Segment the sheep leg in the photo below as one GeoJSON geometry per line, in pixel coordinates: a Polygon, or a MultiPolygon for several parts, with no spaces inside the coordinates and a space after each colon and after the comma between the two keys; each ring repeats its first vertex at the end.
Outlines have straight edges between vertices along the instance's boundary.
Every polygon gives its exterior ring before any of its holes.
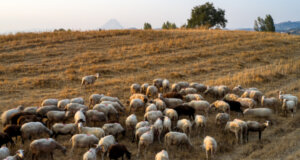
{"type": "Polygon", "coordinates": [[[53,152],[50,152],[50,156],[51,160],[53,160],[53,152]]]}
{"type": "Polygon", "coordinates": [[[261,140],[261,131],[259,131],[259,140],[261,140]]]}

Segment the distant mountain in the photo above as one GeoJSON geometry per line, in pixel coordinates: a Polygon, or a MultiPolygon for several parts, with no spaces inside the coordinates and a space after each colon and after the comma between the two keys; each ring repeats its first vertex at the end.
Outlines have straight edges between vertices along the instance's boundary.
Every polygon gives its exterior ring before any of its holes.
{"type": "Polygon", "coordinates": [[[252,28],[236,28],[238,29],[234,29],[236,30],[249,31],[254,31],[254,29],[252,28]]]}
{"type": "Polygon", "coordinates": [[[284,22],[276,24],[275,25],[276,31],[281,32],[285,32],[289,30],[296,29],[300,29],[300,21],[293,22],[291,21],[287,21],[289,22],[284,22]]]}
{"type": "Polygon", "coordinates": [[[120,29],[124,29],[122,25],[115,19],[110,19],[109,21],[104,24],[101,28],[101,29],[110,30],[120,29]]]}

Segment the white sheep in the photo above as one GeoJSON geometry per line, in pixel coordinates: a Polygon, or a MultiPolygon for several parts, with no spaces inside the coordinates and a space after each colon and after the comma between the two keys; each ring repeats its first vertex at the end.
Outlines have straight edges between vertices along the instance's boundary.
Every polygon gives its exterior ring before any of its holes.
{"type": "Polygon", "coordinates": [[[142,94],[146,94],[147,89],[149,85],[148,83],[143,83],[145,84],[142,84],[141,88],[141,92],[142,94]]]}
{"type": "Polygon", "coordinates": [[[155,86],[159,91],[163,86],[163,79],[159,78],[155,79],[153,81],[153,86],[155,86]]]}
{"type": "Polygon", "coordinates": [[[259,140],[261,140],[261,135],[265,128],[269,127],[270,125],[270,121],[266,121],[265,123],[261,123],[254,121],[248,121],[246,122],[247,124],[248,129],[247,134],[247,142],[248,140],[249,135],[248,137],[248,135],[250,131],[253,132],[259,132],[259,140]]]}
{"type": "Polygon", "coordinates": [[[241,127],[241,138],[242,142],[247,142],[248,137],[247,139],[247,137],[248,133],[247,135],[248,128],[247,123],[245,121],[238,119],[234,119],[234,122],[237,122],[241,127]]]}
{"type": "Polygon", "coordinates": [[[255,91],[260,91],[256,88],[244,88],[240,85],[237,86],[232,89],[233,93],[238,94],[236,95],[241,95],[246,91],[250,91],[254,90],[255,91]]]}
{"type": "Polygon", "coordinates": [[[22,135],[21,134],[22,139],[22,143],[24,144],[24,140],[26,139],[30,139],[31,141],[31,138],[35,136],[39,136],[43,134],[41,133],[46,133],[50,136],[52,136],[53,132],[45,126],[40,122],[30,122],[26,123],[22,125],[20,130],[22,135]]]}
{"type": "Polygon", "coordinates": [[[124,106],[121,102],[117,97],[103,96],[100,100],[101,102],[106,101],[116,102],[120,104],[119,105],[123,108],[126,108],[124,106]]]}
{"type": "Polygon", "coordinates": [[[36,114],[37,112],[38,107],[34,106],[30,106],[32,107],[27,107],[22,111],[29,113],[36,114]]]}
{"type": "Polygon", "coordinates": [[[157,98],[153,100],[155,105],[156,105],[157,109],[161,111],[164,111],[166,107],[166,106],[165,102],[158,98],[157,98]]]}
{"type": "Polygon", "coordinates": [[[157,111],[157,108],[155,104],[151,104],[146,107],[146,111],[145,112],[153,111],[157,111]]]}
{"type": "Polygon", "coordinates": [[[135,83],[131,85],[130,90],[131,94],[140,93],[141,89],[141,85],[136,83],[135,83]]]}
{"type": "Polygon", "coordinates": [[[171,90],[173,92],[179,92],[181,89],[180,85],[178,83],[174,83],[173,85],[172,83],[171,90]]]}
{"type": "Polygon", "coordinates": [[[5,160],[23,160],[25,158],[24,154],[24,150],[22,149],[18,149],[20,150],[17,150],[15,155],[13,156],[9,156],[4,159],[5,160]]]}
{"type": "Polygon", "coordinates": [[[70,99],[61,99],[63,100],[59,100],[57,104],[57,107],[60,109],[65,109],[65,106],[70,103],[70,99]]]}
{"type": "Polygon", "coordinates": [[[168,151],[171,146],[177,146],[177,148],[181,147],[181,148],[185,147],[186,148],[193,148],[192,144],[191,144],[190,140],[186,134],[185,133],[177,132],[169,132],[165,135],[164,140],[164,144],[168,151]]]}
{"type": "Polygon", "coordinates": [[[52,127],[53,135],[54,133],[54,138],[55,138],[59,135],[68,135],[66,134],[74,135],[76,132],[76,124],[72,123],[68,124],[59,123],[55,123],[52,127]]]}
{"type": "Polygon", "coordinates": [[[78,124],[80,122],[86,123],[86,118],[84,113],[84,109],[80,109],[80,110],[76,112],[74,116],[74,120],[75,124],[78,124]]]}
{"type": "Polygon", "coordinates": [[[294,101],[285,99],[283,99],[283,101],[282,110],[283,110],[285,117],[290,110],[292,117],[294,117],[294,115],[296,112],[296,107],[297,107],[294,101]]]}
{"type": "Polygon", "coordinates": [[[135,128],[138,122],[137,118],[135,114],[131,114],[131,115],[127,117],[125,121],[126,129],[127,131],[131,131],[133,139],[134,139],[134,134],[135,128]]]}
{"type": "Polygon", "coordinates": [[[230,119],[230,115],[227,113],[218,113],[216,116],[215,120],[215,124],[217,125],[221,125],[222,126],[226,124],[230,119]]]}
{"type": "Polygon", "coordinates": [[[180,119],[182,120],[178,120],[177,123],[177,128],[179,129],[184,133],[190,137],[192,126],[192,122],[191,124],[190,120],[184,119],[180,119]]]}
{"type": "Polygon", "coordinates": [[[99,127],[85,127],[84,128],[83,123],[80,122],[78,125],[78,130],[80,134],[91,134],[95,135],[98,139],[100,139],[105,136],[105,133],[103,129],[99,127]]]}
{"type": "Polygon", "coordinates": [[[132,141],[133,143],[135,138],[136,142],[137,146],[138,146],[140,136],[145,133],[149,131],[150,131],[150,126],[148,125],[149,126],[145,126],[137,128],[135,132],[135,136],[133,140],[132,141]]]}
{"type": "Polygon", "coordinates": [[[100,75],[98,74],[100,73],[96,73],[96,75],[92,75],[84,76],[82,79],[82,81],[81,86],[86,85],[84,86],[91,84],[95,84],[93,83],[97,80],[95,79],[98,79],[100,75]]]}
{"type": "Polygon", "coordinates": [[[269,118],[273,113],[272,109],[266,108],[253,108],[255,109],[247,108],[249,109],[245,109],[243,112],[244,115],[250,115],[263,118],[269,118]]]}
{"type": "Polygon", "coordinates": [[[251,98],[257,102],[258,103],[260,103],[261,99],[263,95],[263,93],[261,91],[257,90],[247,90],[240,96],[243,98],[251,98]]]}
{"type": "Polygon", "coordinates": [[[180,86],[180,90],[184,88],[188,88],[189,87],[189,83],[187,82],[180,82],[176,83],[180,86]]]}
{"type": "Polygon", "coordinates": [[[10,150],[6,147],[2,146],[0,149],[0,159],[2,160],[9,156],[10,154],[10,150]]]}
{"type": "Polygon", "coordinates": [[[218,100],[214,102],[210,105],[210,108],[215,108],[219,111],[220,111],[230,114],[230,108],[229,104],[224,101],[220,100],[218,100]]]}
{"type": "Polygon", "coordinates": [[[197,101],[193,100],[193,101],[186,103],[187,105],[191,106],[195,109],[196,113],[198,113],[202,111],[203,112],[205,112],[206,116],[207,117],[208,117],[208,113],[210,108],[210,106],[209,102],[205,101],[206,100],[201,100],[197,101]]]}
{"type": "Polygon", "coordinates": [[[141,121],[137,123],[135,127],[135,130],[137,130],[142,127],[149,126],[150,126],[150,123],[147,121],[141,121]]]}
{"type": "Polygon", "coordinates": [[[157,98],[158,90],[159,89],[155,86],[151,85],[149,86],[148,87],[146,92],[146,96],[153,99],[157,98]]]}
{"type": "Polygon", "coordinates": [[[66,148],[54,140],[55,139],[49,138],[41,138],[43,139],[38,139],[31,142],[29,147],[32,154],[32,159],[37,159],[37,158],[40,154],[47,155],[45,154],[50,154],[52,159],[53,157],[53,153],[55,149],[57,149],[61,150],[63,154],[66,154],[66,148]]]}
{"type": "Polygon", "coordinates": [[[273,107],[277,105],[278,103],[277,99],[274,97],[266,98],[268,97],[262,96],[261,102],[261,106],[264,107],[273,107]]]}
{"type": "Polygon", "coordinates": [[[163,113],[165,114],[163,115],[165,115],[169,118],[171,119],[173,127],[174,125],[175,127],[175,124],[178,119],[178,113],[175,111],[177,110],[166,108],[163,113]]]}
{"type": "Polygon", "coordinates": [[[136,94],[131,95],[129,101],[129,102],[133,100],[134,99],[140,99],[145,103],[149,102],[148,101],[148,97],[146,95],[139,93],[134,93],[136,94]]]}
{"type": "Polygon", "coordinates": [[[100,148],[91,148],[86,152],[85,152],[83,156],[83,160],[97,160],[97,153],[99,149],[100,148]]]}
{"type": "Polygon", "coordinates": [[[215,153],[216,155],[217,148],[217,144],[216,140],[212,137],[210,136],[206,136],[203,141],[203,146],[201,146],[205,149],[206,153],[206,156],[207,160],[209,159],[209,151],[210,153],[211,158],[215,157],[214,156],[215,153]]]}
{"type": "Polygon", "coordinates": [[[240,97],[238,95],[231,93],[229,93],[224,96],[224,100],[231,101],[238,101],[236,100],[240,97]]]}
{"type": "Polygon", "coordinates": [[[75,97],[77,98],[72,98],[70,101],[70,103],[76,103],[84,105],[84,99],[81,97],[75,97]]]}
{"type": "Polygon", "coordinates": [[[194,83],[190,83],[189,87],[195,88],[199,94],[199,92],[203,92],[208,88],[203,84],[201,84],[193,82],[194,83]]]}
{"type": "Polygon", "coordinates": [[[199,94],[188,94],[184,96],[184,100],[187,102],[189,102],[193,100],[204,100],[204,98],[199,94]]]}
{"type": "Polygon", "coordinates": [[[88,110],[88,107],[84,105],[76,103],[70,103],[65,106],[65,110],[69,111],[71,114],[72,115],[73,115],[79,110],[82,108],[86,111],[88,110]]]}
{"type": "Polygon", "coordinates": [[[242,141],[242,128],[239,124],[238,122],[234,121],[228,121],[225,127],[225,131],[230,131],[234,133],[235,134],[237,143],[240,143],[238,142],[242,141]]]}
{"type": "Polygon", "coordinates": [[[100,103],[101,98],[105,95],[101,94],[92,94],[89,98],[89,109],[92,105],[93,106],[97,104],[100,103]]]}
{"type": "Polygon", "coordinates": [[[162,91],[165,93],[169,91],[170,89],[170,84],[169,80],[165,79],[162,81],[162,91]]]}
{"type": "Polygon", "coordinates": [[[165,116],[164,115],[163,123],[163,127],[164,133],[170,132],[171,131],[172,123],[171,119],[169,117],[165,116]]]}
{"type": "Polygon", "coordinates": [[[146,152],[151,144],[153,143],[154,139],[154,128],[152,127],[149,128],[151,129],[147,132],[142,134],[139,139],[138,148],[137,156],[138,158],[141,151],[142,150],[144,150],[144,154],[143,154],[145,157],[146,153],[146,152]]]}
{"type": "Polygon", "coordinates": [[[74,134],[70,140],[71,143],[72,141],[72,145],[71,152],[73,155],[74,148],[92,148],[90,147],[98,143],[99,139],[95,136],[94,135],[82,134],[75,134],[75,136],[74,134]]]}
{"type": "Polygon", "coordinates": [[[148,122],[151,124],[153,124],[158,118],[163,117],[163,115],[161,111],[151,111],[144,114],[144,120],[150,121],[148,122]]]}
{"type": "Polygon", "coordinates": [[[161,142],[160,138],[163,130],[163,123],[161,119],[159,118],[158,118],[153,125],[154,130],[158,137],[159,144],[160,142],[161,144],[161,142]]]}
{"type": "Polygon", "coordinates": [[[120,103],[116,102],[108,101],[103,101],[99,104],[105,104],[103,105],[107,104],[111,104],[117,111],[124,112],[125,110],[124,105],[123,107],[120,103]]]}
{"type": "Polygon", "coordinates": [[[48,127],[51,123],[60,122],[64,122],[66,119],[67,121],[67,119],[69,115],[67,115],[65,111],[50,111],[47,113],[48,123],[49,124],[48,127]]]}
{"type": "Polygon", "coordinates": [[[206,91],[204,93],[205,95],[209,94],[217,98],[221,98],[225,96],[230,90],[227,86],[223,85],[219,85],[221,86],[211,86],[213,87],[208,86],[206,91]]]}
{"type": "Polygon", "coordinates": [[[4,126],[8,124],[9,124],[9,122],[11,118],[14,114],[18,113],[24,110],[24,107],[23,106],[19,106],[16,108],[14,108],[6,111],[2,113],[1,118],[2,125],[4,126]]]}
{"type": "Polygon", "coordinates": [[[205,130],[207,121],[205,117],[201,115],[196,115],[195,118],[194,125],[196,128],[196,132],[198,135],[199,137],[200,135],[201,134],[199,129],[202,128],[203,132],[203,135],[205,135],[205,130]]]}
{"type": "Polygon", "coordinates": [[[163,94],[159,94],[159,99],[160,99],[165,103],[168,108],[172,108],[177,106],[183,104],[183,101],[181,99],[175,98],[165,98],[161,95],[163,94]]]}
{"type": "Polygon", "coordinates": [[[43,106],[38,108],[36,112],[37,114],[43,117],[46,117],[48,112],[51,111],[59,111],[60,110],[57,106],[53,105],[49,105],[51,106],[43,106]]]}
{"type": "Polygon", "coordinates": [[[95,123],[100,122],[108,121],[107,120],[107,116],[102,112],[97,111],[99,110],[88,110],[86,113],[86,119],[88,123],[93,122],[95,127],[95,123]]]}
{"type": "Polygon", "coordinates": [[[101,149],[102,153],[102,160],[104,160],[104,154],[106,154],[108,150],[108,149],[111,145],[116,144],[116,141],[114,137],[115,136],[109,135],[106,136],[100,139],[99,144],[98,142],[97,148],[101,149]]]}
{"type": "Polygon", "coordinates": [[[112,104],[96,104],[93,108],[93,110],[96,110],[100,112],[103,112],[107,118],[105,119],[109,119],[111,115],[115,115],[117,119],[119,118],[118,114],[119,114],[117,110],[114,108],[112,104]]]}
{"type": "Polygon", "coordinates": [[[282,91],[277,92],[279,93],[279,98],[282,103],[283,101],[283,99],[288,99],[286,100],[294,101],[296,106],[298,105],[298,97],[295,96],[290,94],[282,94],[282,91]]]}
{"type": "Polygon", "coordinates": [[[120,125],[122,124],[116,123],[107,123],[102,126],[103,131],[104,129],[105,135],[112,135],[117,139],[119,134],[121,133],[124,137],[126,132],[126,130],[120,125]]]}
{"type": "Polygon", "coordinates": [[[51,99],[47,99],[43,100],[41,106],[48,106],[52,105],[57,106],[58,102],[58,99],[57,99],[49,98],[51,99]]]}
{"type": "Polygon", "coordinates": [[[130,114],[132,109],[134,112],[138,109],[142,109],[144,112],[145,108],[145,103],[140,99],[132,99],[130,102],[129,108],[129,112],[130,114]]]}
{"type": "Polygon", "coordinates": [[[183,95],[192,94],[196,94],[197,92],[198,91],[194,88],[182,88],[179,92],[179,94],[183,95]]]}
{"type": "Polygon", "coordinates": [[[165,150],[161,150],[163,151],[158,152],[155,157],[155,160],[169,160],[168,152],[165,150]]]}
{"type": "Polygon", "coordinates": [[[257,105],[257,103],[254,99],[250,98],[239,98],[236,100],[240,102],[242,107],[249,108],[255,108],[257,105]]]}

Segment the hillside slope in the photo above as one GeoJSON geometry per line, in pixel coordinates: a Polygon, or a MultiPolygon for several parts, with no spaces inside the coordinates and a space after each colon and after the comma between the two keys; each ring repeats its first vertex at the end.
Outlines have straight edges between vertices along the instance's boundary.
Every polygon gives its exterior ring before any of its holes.
{"type": "MultiPolygon", "coordinates": [[[[295,94],[300,97],[299,87],[300,83],[300,36],[275,33],[262,33],[239,31],[221,31],[213,30],[209,31],[195,30],[151,31],[139,31],[122,30],[116,31],[66,32],[42,33],[30,33],[4,36],[0,36],[0,112],[21,104],[25,106],[39,106],[44,98],[71,98],[81,96],[87,101],[89,96],[93,93],[101,93],[112,96],[118,96],[125,105],[130,95],[129,88],[132,83],[152,83],[153,78],[168,78],[172,83],[180,81],[197,82],[209,85],[218,85],[222,84],[233,87],[239,84],[245,87],[256,87],[269,96],[277,96],[277,91],[282,90],[288,93],[295,94]],[[92,86],[80,87],[81,77],[99,72],[102,77],[92,86]]],[[[296,159],[300,157],[299,124],[300,116],[299,111],[294,118],[286,118],[279,115],[272,118],[274,125],[263,133],[263,142],[257,142],[257,135],[251,135],[252,141],[246,145],[238,146],[232,143],[233,136],[224,136],[214,125],[214,114],[210,116],[207,134],[215,136],[219,144],[217,159],[296,159]]],[[[204,158],[205,154],[200,148],[203,139],[194,137],[193,142],[195,149],[192,153],[198,156],[194,156],[188,151],[179,151],[175,159],[195,159],[204,158]]],[[[154,153],[162,149],[162,145],[156,143],[146,158],[153,159],[154,153]]],[[[133,151],[134,159],[136,151],[136,144],[131,144],[128,139],[124,138],[119,142],[128,144],[129,150],[133,151]]],[[[69,142],[62,137],[58,140],[70,148],[69,142]]],[[[54,157],[64,158],[59,151],[54,157]]],[[[76,155],[74,159],[80,159],[81,155],[76,155]]],[[[142,120],[142,113],[139,113],[139,120],[142,120]]],[[[124,120],[126,116],[122,116],[120,120],[124,120]]],[[[70,160],[71,155],[67,154],[70,160]]]]}

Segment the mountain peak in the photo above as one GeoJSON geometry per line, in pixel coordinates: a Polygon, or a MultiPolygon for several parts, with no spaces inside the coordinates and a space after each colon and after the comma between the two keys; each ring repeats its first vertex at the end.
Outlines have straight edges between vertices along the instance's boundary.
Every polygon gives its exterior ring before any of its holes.
{"type": "Polygon", "coordinates": [[[120,22],[115,19],[111,19],[105,23],[101,28],[101,29],[110,30],[119,29],[123,29],[123,26],[119,23],[120,22]]]}

